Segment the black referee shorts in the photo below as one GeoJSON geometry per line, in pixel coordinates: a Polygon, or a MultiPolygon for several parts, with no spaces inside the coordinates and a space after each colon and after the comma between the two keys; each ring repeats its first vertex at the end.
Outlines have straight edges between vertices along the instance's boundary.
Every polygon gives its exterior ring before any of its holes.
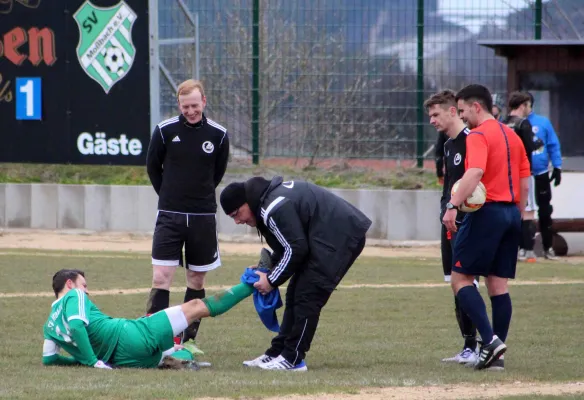
{"type": "Polygon", "coordinates": [[[186,265],[191,271],[203,272],[213,270],[221,265],[216,228],[216,219],[215,214],[189,214],[165,211],[158,212],[153,239],[152,250],[152,264],[162,266],[177,266],[182,265],[182,250],[184,245],[186,265]]]}

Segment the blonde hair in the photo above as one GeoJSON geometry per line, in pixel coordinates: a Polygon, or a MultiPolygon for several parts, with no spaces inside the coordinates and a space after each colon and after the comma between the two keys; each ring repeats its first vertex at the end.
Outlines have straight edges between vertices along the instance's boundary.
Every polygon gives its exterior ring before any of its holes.
{"type": "Polygon", "coordinates": [[[202,98],[203,97],[205,96],[204,89],[202,82],[192,79],[190,79],[183,82],[178,86],[177,93],[177,100],[180,95],[187,95],[192,93],[193,91],[198,90],[201,94],[202,98]]]}

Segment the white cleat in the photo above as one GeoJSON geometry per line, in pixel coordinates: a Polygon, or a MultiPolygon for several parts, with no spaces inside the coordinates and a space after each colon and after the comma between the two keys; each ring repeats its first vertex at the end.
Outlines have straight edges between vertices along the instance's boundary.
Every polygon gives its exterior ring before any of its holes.
{"type": "Polygon", "coordinates": [[[263,364],[268,363],[273,360],[273,357],[268,356],[264,354],[262,354],[262,355],[252,360],[243,361],[243,365],[247,367],[258,367],[263,364]]]}
{"type": "Polygon", "coordinates": [[[286,371],[303,372],[308,370],[308,369],[304,360],[302,360],[299,364],[295,365],[289,362],[283,357],[281,355],[266,363],[262,363],[259,367],[265,370],[273,370],[286,371]]]}
{"type": "Polygon", "coordinates": [[[474,364],[478,360],[478,356],[476,352],[469,348],[465,348],[463,351],[450,358],[442,359],[442,362],[452,363],[465,364],[474,364]]]}

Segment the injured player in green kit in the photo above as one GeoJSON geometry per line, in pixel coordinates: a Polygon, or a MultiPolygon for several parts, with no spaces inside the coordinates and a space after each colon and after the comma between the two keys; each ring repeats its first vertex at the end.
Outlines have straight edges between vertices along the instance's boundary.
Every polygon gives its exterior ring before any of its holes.
{"type": "Polygon", "coordinates": [[[88,297],[86,280],[84,271],[72,269],[62,269],[53,276],[52,286],[57,299],[52,304],[51,312],[44,326],[43,365],[84,365],[90,367],[105,369],[118,368],[146,368],[199,369],[202,363],[197,363],[189,351],[174,343],[174,337],[181,332],[195,320],[221,315],[252,294],[255,290],[252,285],[241,283],[204,299],[195,299],[181,305],[170,307],[149,316],[136,319],[113,318],[103,313],[88,297]],[[61,349],[65,350],[71,357],[59,355],[61,349]]]}

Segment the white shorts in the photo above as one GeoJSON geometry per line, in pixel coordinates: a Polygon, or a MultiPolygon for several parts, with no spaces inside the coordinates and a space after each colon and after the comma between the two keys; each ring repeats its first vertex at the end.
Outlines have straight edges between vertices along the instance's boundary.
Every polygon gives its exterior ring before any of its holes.
{"type": "Polygon", "coordinates": [[[529,187],[527,203],[525,210],[525,211],[529,212],[538,210],[538,208],[535,197],[535,181],[533,176],[530,176],[529,181],[529,187]]]}

